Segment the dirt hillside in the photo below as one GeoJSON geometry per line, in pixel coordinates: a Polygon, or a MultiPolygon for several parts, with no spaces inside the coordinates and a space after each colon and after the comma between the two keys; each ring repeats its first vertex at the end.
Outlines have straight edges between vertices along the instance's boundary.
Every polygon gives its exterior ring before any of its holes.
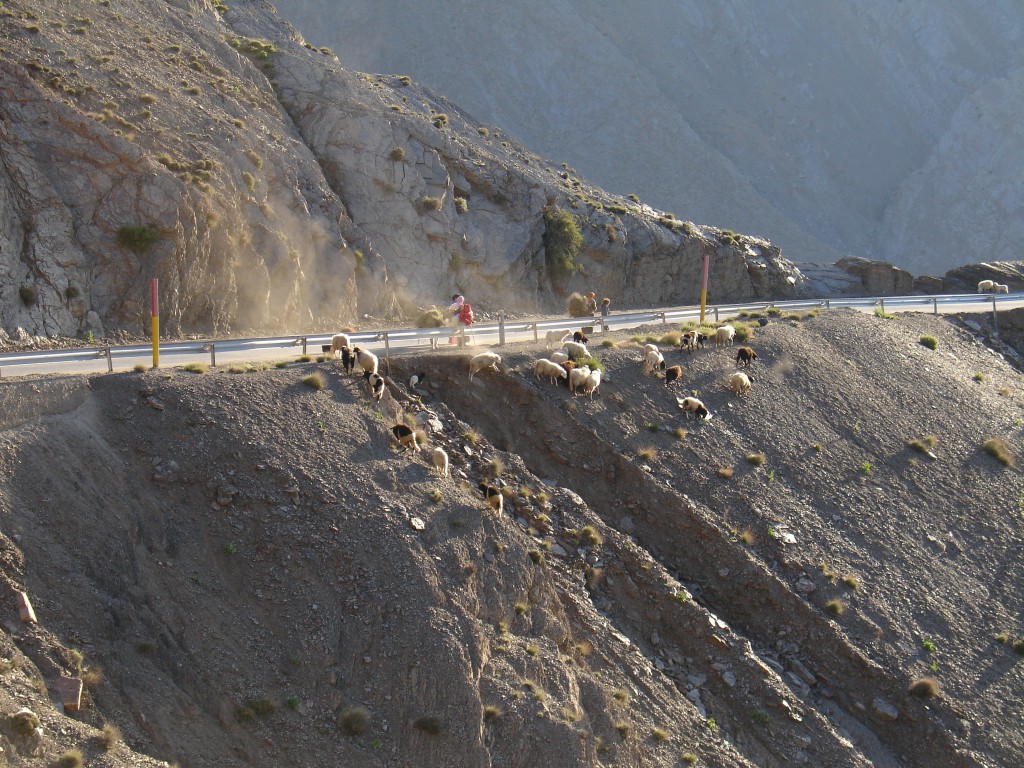
{"type": "MultiPolygon", "coordinates": [[[[193,373],[180,370],[0,383],[0,567],[6,587],[0,672],[0,747],[11,765],[49,765],[70,750],[81,749],[87,765],[345,766],[1009,766],[1024,759],[1016,712],[1024,668],[1012,645],[1022,638],[1021,475],[982,449],[990,437],[1004,440],[1011,455],[1021,452],[1022,375],[956,324],[922,315],[887,319],[837,311],[740,327],[758,352],[751,393],[739,398],[721,384],[734,367],[735,348],[701,350],[690,356],[662,343],[668,363],[683,366],[683,383],[672,388],[640,373],[639,342],[614,333],[615,348],[591,342],[607,373],[594,398],[577,398],[532,377],[538,344],[504,347],[501,371],[467,379],[465,351],[395,359],[383,403],[371,403],[362,382],[331,362],[289,363],[278,368],[193,373]],[[404,418],[451,456],[452,479],[438,477],[428,453],[400,452],[389,428],[404,418]],[[64,676],[85,681],[81,711],[63,713],[54,682],[64,676]],[[695,391],[713,413],[706,423],[685,418],[675,399],[695,391]],[[476,485],[484,477],[505,492],[502,512],[487,508],[476,485]],[[41,732],[18,736],[15,712],[25,705],[40,717],[41,732]],[[16,591],[28,593],[40,623],[19,622],[16,591]],[[937,680],[938,696],[913,696],[909,686],[921,676],[937,680]],[[104,743],[100,729],[109,722],[123,734],[104,743]],[[427,382],[411,392],[404,382],[421,370],[427,382]]],[[[673,328],[648,329],[659,341],[673,328]]]]}

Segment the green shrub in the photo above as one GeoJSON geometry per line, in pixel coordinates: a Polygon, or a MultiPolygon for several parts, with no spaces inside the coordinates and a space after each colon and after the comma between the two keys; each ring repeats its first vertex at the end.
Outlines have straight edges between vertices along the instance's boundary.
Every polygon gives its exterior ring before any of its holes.
{"type": "Polygon", "coordinates": [[[405,157],[405,152],[404,148],[400,147],[396,147],[391,150],[389,155],[390,159],[394,161],[402,161],[405,157]]]}
{"type": "Polygon", "coordinates": [[[81,751],[77,749],[73,749],[60,756],[55,763],[56,768],[81,768],[84,764],[83,759],[83,755],[81,751]]]}
{"type": "Polygon", "coordinates": [[[448,125],[449,119],[447,114],[440,113],[434,115],[433,119],[433,123],[435,127],[439,129],[445,129],[448,125]]]}
{"type": "Polygon", "coordinates": [[[593,356],[588,356],[584,357],[581,357],[576,360],[578,366],[586,366],[593,370],[604,370],[603,363],[600,359],[593,356]]]}
{"type": "Polygon", "coordinates": [[[160,235],[156,227],[150,224],[138,226],[123,225],[117,230],[117,243],[137,253],[142,253],[146,251],[159,239],[160,235]]]}
{"type": "Polygon", "coordinates": [[[35,305],[38,299],[38,295],[36,290],[33,286],[27,285],[22,285],[19,289],[19,296],[23,304],[28,307],[35,305]]]}
{"type": "Polygon", "coordinates": [[[443,327],[445,318],[444,313],[439,309],[435,307],[425,311],[416,318],[415,325],[418,328],[428,328],[443,327]]]}
{"type": "Polygon", "coordinates": [[[430,735],[439,735],[443,729],[443,724],[440,718],[435,716],[423,716],[418,718],[414,722],[414,726],[420,731],[430,735]]]}
{"type": "Polygon", "coordinates": [[[424,196],[418,201],[421,208],[425,211],[440,211],[443,205],[443,200],[441,197],[431,196],[424,196]]]}
{"type": "Polygon", "coordinates": [[[467,213],[469,208],[468,201],[465,197],[457,196],[454,199],[455,208],[458,213],[463,214],[467,213]]]}
{"type": "Polygon", "coordinates": [[[548,206],[543,210],[545,229],[542,240],[544,246],[548,273],[555,282],[564,279],[580,268],[576,258],[583,244],[583,238],[576,220],[569,212],[554,206],[548,206]]]}
{"type": "Polygon", "coordinates": [[[937,349],[938,344],[938,340],[934,336],[926,335],[922,335],[919,340],[920,344],[932,350],[937,349]]]}
{"type": "Polygon", "coordinates": [[[574,292],[567,298],[567,312],[570,317],[588,317],[592,316],[588,306],[588,300],[582,294],[574,292]]]}

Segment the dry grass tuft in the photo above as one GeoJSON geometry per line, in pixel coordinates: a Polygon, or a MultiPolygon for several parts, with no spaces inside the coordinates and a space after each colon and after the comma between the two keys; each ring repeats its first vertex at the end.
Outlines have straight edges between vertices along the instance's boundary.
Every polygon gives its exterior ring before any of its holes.
{"type": "Polygon", "coordinates": [[[909,692],[913,695],[924,698],[934,698],[939,696],[941,691],[938,683],[933,677],[922,677],[914,680],[909,687],[909,692]]]}

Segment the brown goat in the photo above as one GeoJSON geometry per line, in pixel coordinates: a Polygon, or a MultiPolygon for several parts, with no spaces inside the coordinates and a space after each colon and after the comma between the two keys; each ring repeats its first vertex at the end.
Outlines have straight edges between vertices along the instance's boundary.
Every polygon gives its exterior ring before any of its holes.
{"type": "Polygon", "coordinates": [[[681,366],[670,366],[665,371],[665,382],[666,386],[682,379],[682,370],[681,366]]]}

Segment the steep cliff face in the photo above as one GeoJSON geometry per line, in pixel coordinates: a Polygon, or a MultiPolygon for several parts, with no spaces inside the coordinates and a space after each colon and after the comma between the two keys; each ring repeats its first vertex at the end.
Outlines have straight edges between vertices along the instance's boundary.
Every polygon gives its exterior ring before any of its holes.
{"type": "Polygon", "coordinates": [[[831,262],[849,254],[885,259],[916,272],[936,273],[1004,251],[1023,196],[1013,181],[1021,146],[1019,96],[1019,75],[1024,7],[1004,0],[978,6],[925,0],[795,3],[732,0],[721,3],[607,2],[591,0],[559,0],[538,4],[485,1],[449,4],[445,10],[394,0],[356,0],[339,15],[330,0],[278,0],[277,9],[305,33],[336,49],[345,65],[376,72],[402,72],[446,93],[480,118],[500,122],[540,153],[570,162],[607,189],[639,196],[681,216],[766,236],[799,261],[831,262]]]}
{"type": "Polygon", "coordinates": [[[655,210],[596,189],[567,166],[556,168],[493,127],[476,124],[454,106],[401,78],[373,77],[344,69],[330,51],[310,46],[263,1],[232,3],[231,7],[181,0],[155,8],[139,1],[110,5],[75,0],[42,6],[7,2],[0,17],[5,41],[0,64],[0,326],[35,334],[70,335],[148,328],[148,280],[160,278],[162,326],[172,332],[329,327],[367,314],[399,316],[417,304],[441,302],[455,287],[475,299],[512,308],[555,309],[566,292],[583,288],[611,295],[620,306],[694,300],[702,254],[713,256],[711,296],[723,299],[792,294],[799,276],[769,243],[671,220],[655,210]],[[549,205],[572,212],[584,238],[577,271],[554,285],[545,265],[543,211],[549,205]]]}

